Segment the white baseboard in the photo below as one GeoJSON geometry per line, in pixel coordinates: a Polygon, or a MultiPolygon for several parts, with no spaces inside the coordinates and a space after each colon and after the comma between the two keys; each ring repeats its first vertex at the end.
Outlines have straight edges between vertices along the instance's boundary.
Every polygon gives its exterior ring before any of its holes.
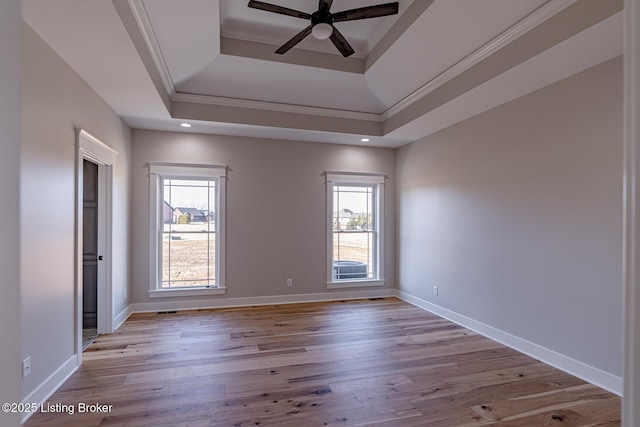
{"type": "Polygon", "coordinates": [[[113,322],[114,327],[113,329],[114,333],[128,318],[132,313],[131,306],[132,305],[129,305],[117,315],[114,317],[113,322]]]}
{"type": "Polygon", "coordinates": [[[622,378],[609,373],[539,345],[513,335],[501,330],[452,311],[400,290],[395,290],[396,296],[405,301],[465,327],[482,335],[541,361],[620,396],[622,395],[623,385],[622,378]]]}
{"type": "MultiPolygon", "coordinates": [[[[23,399],[22,403],[27,404],[37,404],[38,407],[46,401],[78,368],[77,359],[78,361],[77,355],[74,354],[44,381],[31,392],[28,396],[23,399]]],[[[26,422],[33,413],[31,412],[24,412],[22,418],[22,423],[26,422]]]]}
{"type": "Polygon", "coordinates": [[[395,296],[395,290],[391,289],[369,289],[365,290],[360,290],[322,293],[251,297],[233,298],[209,299],[180,300],[178,301],[164,300],[156,302],[140,303],[134,303],[129,306],[131,313],[137,313],[163,311],[185,310],[250,306],[312,302],[325,301],[335,301],[352,299],[386,297],[395,296]]]}
{"type": "Polygon", "coordinates": [[[289,295],[249,297],[241,298],[207,299],[187,300],[164,300],[155,302],[143,303],[133,303],[129,305],[117,315],[113,318],[114,331],[118,329],[128,318],[132,313],[139,313],[161,311],[188,310],[196,309],[219,308],[296,303],[324,301],[352,299],[395,296],[395,290],[391,289],[371,289],[366,290],[289,295]]]}

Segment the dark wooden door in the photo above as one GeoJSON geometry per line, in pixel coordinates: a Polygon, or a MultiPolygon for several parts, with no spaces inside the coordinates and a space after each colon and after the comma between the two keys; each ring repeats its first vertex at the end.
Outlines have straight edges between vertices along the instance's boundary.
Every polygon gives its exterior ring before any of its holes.
{"type": "Polygon", "coordinates": [[[83,164],[83,328],[97,328],[97,296],[98,274],[98,169],[97,165],[84,159],[83,164]]]}

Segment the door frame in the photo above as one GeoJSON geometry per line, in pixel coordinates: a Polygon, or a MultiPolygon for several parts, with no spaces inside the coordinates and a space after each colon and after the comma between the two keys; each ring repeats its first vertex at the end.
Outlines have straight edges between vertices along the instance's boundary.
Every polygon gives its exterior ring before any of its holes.
{"type": "Polygon", "coordinates": [[[75,241],[76,271],[75,277],[76,311],[75,315],[76,319],[75,338],[77,361],[78,366],[82,363],[83,295],[83,271],[82,266],[83,234],[83,161],[87,160],[98,165],[98,187],[99,195],[98,218],[98,248],[104,259],[99,264],[97,297],[97,329],[99,334],[113,332],[112,255],[113,171],[113,167],[118,153],[85,130],[79,129],[77,134],[76,179],[75,187],[76,201],[76,237],[75,241]]]}

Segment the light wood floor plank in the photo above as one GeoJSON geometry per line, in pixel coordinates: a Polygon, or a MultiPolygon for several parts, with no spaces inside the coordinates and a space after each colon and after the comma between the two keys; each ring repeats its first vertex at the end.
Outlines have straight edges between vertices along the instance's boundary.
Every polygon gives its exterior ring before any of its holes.
{"type": "Polygon", "coordinates": [[[48,403],[71,405],[102,403],[113,406],[109,413],[35,413],[25,426],[131,427],[292,426],[474,427],[479,426],[620,426],[620,399],[612,394],[425,311],[394,298],[379,299],[155,313],[135,314],[114,334],[99,337],[83,354],[84,364],[50,399],[48,403]]]}

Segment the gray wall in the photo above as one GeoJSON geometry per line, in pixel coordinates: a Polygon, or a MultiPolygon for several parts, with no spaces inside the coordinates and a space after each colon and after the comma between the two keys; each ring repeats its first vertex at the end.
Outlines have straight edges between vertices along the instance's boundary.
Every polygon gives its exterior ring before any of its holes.
{"type": "Polygon", "coordinates": [[[131,133],[129,128],[99,96],[47,45],[25,24],[23,34],[24,42],[22,72],[22,128],[20,226],[21,238],[20,259],[21,275],[22,357],[31,356],[31,375],[23,381],[23,397],[28,395],[75,353],[74,335],[75,325],[75,292],[74,284],[75,262],[74,248],[75,234],[75,194],[76,128],[86,130],[119,152],[114,169],[114,198],[113,281],[116,312],[125,308],[124,289],[128,287],[129,253],[129,191],[131,133]]]}
{"type": "Polygon", "coordinates": [[[617,58],[475,117],[400,149],[397,156],[398,262],[399,288],[417,297],[570,357],[616,376],[621,376],[622,316],[622,60],[617,58]],[[440,296],[432,296],[432,286],[440,286],[440,296]]]}
{"type": "MultiPolygon", "coordinates": [[[[19,237],[19,182],[20,120],[21,6],[20,0],[3,0],[0,5],[0,70],[0,144],[2,151],[0,158],[0,199],[3,205],[4,224],[0,241],[0,289],[2,293],[0,300],[0,373],[0,402],[19,402],[21,398],[20,357],[20,302],[18,257],[19,237]]],[[[20,415],[0,412],[0,425],[10,427],[20,425],[20,415]]]]}
{"type": "Polygon", "coordinates": [[[393,287],[395,277],[394,260],[394,186],[395,151],[387,149],[287,141],[135,130],[132,154],[132,302],[141,303],[148,302],[149,277],[148,273],[149,241],[148,225],[149,211],[149,187],[147,161],[155,161],[228,165],[230,169],[227,184],[227,243],[226,262],[227,294],[219,298],[269,296],[319,293],[326,292],[326,243],[325,230],[326,212],[324,171],[349,171],[386,173],[389,177],[386,194],[386,227],[387,231],[385,273],[387,279],[386,288],[393,287]],[[287,289],[285,280],[289,277],[293,279],[293,287],[287,289]]]}

